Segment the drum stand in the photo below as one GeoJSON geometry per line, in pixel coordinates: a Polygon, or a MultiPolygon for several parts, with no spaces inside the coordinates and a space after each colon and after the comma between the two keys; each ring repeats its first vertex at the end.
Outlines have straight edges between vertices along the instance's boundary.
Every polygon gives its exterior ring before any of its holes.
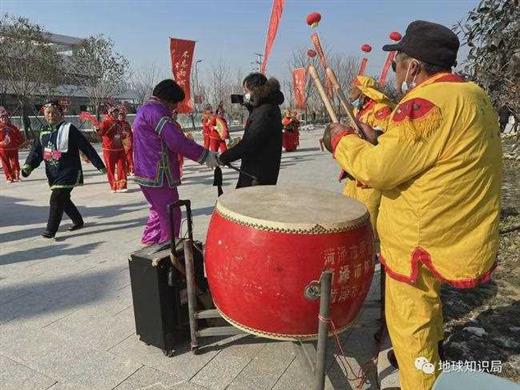
{"type": "MultiPolygon", "coordinates": [[[[193,241],[191,204],[190,200],[180,200],[169,206],[172,208],[185,206],[187,213],[188,238],[182,238],[185,258],[185,269],[188,310],[191,344],[192,353],[197,353],[199,346],[198,338],[247,334],[241,330],[231,325],[225,326],[209,326],[199,330],[197,321],[201,319],[218,319],[222,317],[216,309],[198,310],[197,303],[197,288],[195,278],[193,248],[193,241]]],[[[297,341],[294,344],[300,347],[314,375],[314,390],[323,390],[325,383],[327,344],[329,329],[329,314],[331,293],[332,271],[326,270],[321,273],[320,283],[314,283],[312,291],[307,291],[306,295],[312,299],[320,298],[319,323],[317,345],[315,350],[313,342],[297,341]]]]}
{"type": "MultiPolygon", "coordinates": [[[[198,324],[198,320],[205,319],[218,319],[222,317],[216,309],[198,310],[197,297],[198,289],[196,283],[194,265],[193,225],[192,221],[191,202],[188,200],[180,200],[170,205],[170,215],[174,208],[185,206],[186,210],[188,233],[188,237],[180,239],[183,245],[185,263],[185,267],[184,271],[186,279],[186,286],[188,309],[188,314],[191,342],[190,344],[192,353],[198,353],[199,343],[198,339],[202,338],[218,336],[230,336],[234,335],[245,334],[242,330],[232,326],[210,326],[199,329],[198,324]]],[[[172,254],[174,254],[176,244],[172,243],[172,254]]]]}

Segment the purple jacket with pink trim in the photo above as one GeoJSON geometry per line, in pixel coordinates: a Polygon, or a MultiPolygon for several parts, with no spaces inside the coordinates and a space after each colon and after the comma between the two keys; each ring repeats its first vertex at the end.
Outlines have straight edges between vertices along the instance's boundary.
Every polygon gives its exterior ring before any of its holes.
{"type": "Polygon", "coordinates": [[[134,161],[135,179],[138,184],[148,187],[163,187],[165,177],[169,187],[180,185],[180,170],[177,153],[201,164],[205,161],[208,151],[195,142],[185,137],[182,131],[173,120],[169,109],[157,99],[153,98],[140,107],[133,123],[134,161]]]}

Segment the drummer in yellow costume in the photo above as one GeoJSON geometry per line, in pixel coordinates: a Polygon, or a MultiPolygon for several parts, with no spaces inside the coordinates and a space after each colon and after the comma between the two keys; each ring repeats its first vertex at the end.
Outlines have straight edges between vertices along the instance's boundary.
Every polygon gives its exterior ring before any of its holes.
{"type": "Polygon", "coordinates": [[[387,131],[372,144],[355,136],[350,128],[337,124],[331,125],[325,138],[332,140],[327,146],[343,169],[358,180],[383,192],[377,225],[381,246],[382,259],[387,273],[385,303],[387,325],[400,372],[401,390],[430,390],[439,372],[439,346],[443,338],[442,304],[440,298],[440,285],[446,283],[458,288],[470,288],[489,280],[496,264],[502,171],[502,156],[497,115],[484,91],[475,84],[450,72],[455,63],[459,44],[457,36],[446,27],[431,22],[417,21],[410,24],[403,39],[398,44],[385,46],[383,50],[398,51],[394,65],[398,85],[406,94],[392,114],[387,131]]]}
{"type": "MultiPolygon", "coordinates": [[[[360,75],[353,80],[349,98],[352,100],[355,107],[354,114],[359,122],[366,124],[375,129],[381,132],[385,132],[388,122],[388,120],[393,109],[394,105],[386,95],[377,89],[377,83],[373,78],[360,75]]],[[[355,180],[348,179],[346,183],[343,193],[348,196],[360,201],[367,207],[370,215],[370,219],[373,229],[375,230],[381,195],[380,191],[366,186],[362,183],[355,180]]]]}

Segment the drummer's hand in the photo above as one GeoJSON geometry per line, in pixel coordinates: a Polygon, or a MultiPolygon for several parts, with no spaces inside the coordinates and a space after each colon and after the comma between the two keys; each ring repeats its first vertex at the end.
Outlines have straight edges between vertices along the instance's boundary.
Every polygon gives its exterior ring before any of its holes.
{"type": "Polygon", "coordinates": [[[377,138],[379,134],[378,130],[373,128],[370,126],[364,123],[358,123],[358,125],[363,133],[366,140],[367,141],[374,145],[378,144],[377,143],[377,138]]]}
{"type": "Polygon", "coordinates": [[[324,132],[323,139],[323,144],[328,151],[333,154],[337,145],[344,136],[356,133],[352,127],[337,123],[330,123],[326,128],[324,132]]]}

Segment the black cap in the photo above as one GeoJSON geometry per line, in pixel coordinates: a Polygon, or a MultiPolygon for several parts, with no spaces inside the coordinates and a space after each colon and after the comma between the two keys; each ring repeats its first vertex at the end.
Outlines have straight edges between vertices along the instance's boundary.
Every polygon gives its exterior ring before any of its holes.
{"type": "Polygon", "coordinates": [[[167,102],[174,103],[182,102],[185,98],[185,94],[183,90],[174,80],[170,79],[165,79],[157,84],[154,88],[152,92],[153,96],[157,97],[167,102]]]}
{"type": "Polygon", "coordinates": [[[398,51],[403,52],[409,56],[429,64],[450,68],[456,64],[456,60],[457,54],[460,44],[458,37],[452,30],[440,24],[419,20],[410,23],[403,38],[398,43],[383,46],[383,51],[398,51]]]}
{"type": "Polygon", "coordinates": [[[55,107],[61,112],[65,111],[64,110],[63,106],[61,104],[58,100],[52,99],[54,100],[50,100],[43,104],[42,109],[46,107],[54,106],[55,107]]]}

